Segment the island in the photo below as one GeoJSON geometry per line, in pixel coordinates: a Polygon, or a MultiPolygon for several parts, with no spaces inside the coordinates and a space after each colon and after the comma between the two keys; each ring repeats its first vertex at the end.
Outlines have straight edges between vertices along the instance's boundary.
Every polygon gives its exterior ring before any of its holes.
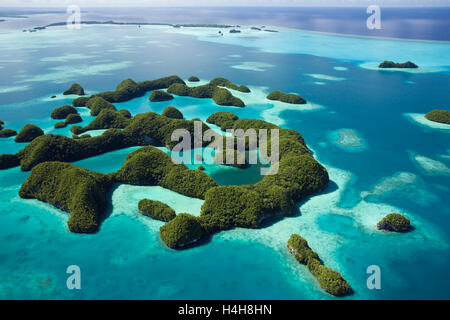
{"type": "Polygon", "coordinates": [[[0,120],[0,130],[2,130],[3,129],[4,121],[0,120]]]}
{"type": "Polygon", "coordinates": [[[192,245],[201,239],[204,235],[204,231],[201,225],[197,219],[193,216],[189,214],[185,213],[180,213],[173,219],[165,225],[161,226],[160,231],[160,236],[161,238],[167,246],[174,249],[178,249],[192,245]]]}
{"type": "Polygon", "coordinates": [[[225,87],[229,89],[236,90],[244,93],[248,93],[251,92],[249,88],[247,86],[243,85],[238,86],[227,79],[223,78],[215,78],[210,81],[211,86],[212,85],[223,87],[225,87]]]}
{"type": "Polygon", "coordinates": [[[1,130],[0,131],[0,138],[6,138],[11,137],[17,135],[17,131],[16,131],[12,129],[3,129],[1,130]]]}
{"type": "Polygon", "coordinates": [[[296,94],[287,94],[280,91],[273,91],[266,97],[268,98],[266,99],[279,101],[291,104],[306,104],[306,100],[304,99],[300,96],[296,94]]]}
{"type": "Polygon", "coordinates": [[[0,170],[2,170],[12,168],[18,166],[20,162],[19,158],[14,154],[1,154],[0,157],[0,170]]]}
{"type": "Polygon", "coordinates": [[[436,109],[429,112],[425,115],[425,118],[431,121],[432,121],[445,124],[450,124],[450,111],[448,110],[444,110],[436,109]]]}
{"type": "Polygon", "coordinates": [[[315,276],[318,281],[320,286],[327,292],[335,296],[342,297],[353,293],[352,289],[345,279],[336,271],[324,266],[317,253],[310,248],[306,240],[297,234],[292,234],[287,243],[287,248],[299,263],[306,265],[309,271],[315,276]]]}
{"type": "Polygon", "coordinates": [[[176,108],[172,106],[168,106],[163,110],[161,114],[166,117],[168,117],[174,119],[183,119],[183,114],[176,108]]]}
{"type": "Polygon", "coordinates": [[[54,128],[56,129],[63,128],[70,124],[74,124],[82,122],[83,120],[79,114],[78,114],[71,113],[67,115],[64,122],[59,122],[55,123],[54,128]]]}
{"type": "Polygon", "coordinates": [[[203,85],[195,87],[189,87],[185,84],[175,83],[170,86],[167,90],[169,93],[181,96],[188,96],[198,98],[209,98],[213,99],[215,103],[219,105],[226,106],[245,107],[244,102],[240,99],[234,96],[226,89],[210,83],[203,85]]]}
{"type": "Polygon", "coordinates": [[[78,95],[82,96],[86,94],[85,93],[83,88],[81,85],[77,83],[73,83],[68,89],[63,92],[63,95],[78,95]]]}
{"type": "Polygon", "coordinates": [[[199,82],[200,80],[199,78],[195,76],[192,76],[188,78],[188,81],[191,82],[199,82]]]}
{"type": "Polygon", "coordinates": [[[174,99],[174,97],[170,94],[164,91],[160,90],[156,90],[152,92],[149,98],[149,101],[153,102],[157,102],[168,101],[174,99]]]}
{"type": "Polygon", "coordinates": [[[378,67],[379,68],[418,68],[418,66],[414,63],[410,61],[409,61],[402,63],[396,63],[392,61],[385,61],[381,63],[380,63],[378,67]]]}
{"type": "Polygon", "coordinates": [[[377,229],[380,230],[398,232],[407,232],[411,230],[412,228],[411,223],[410,225],[410,220],[403,215],[396,213],[391,213],[384,217],[377,225],[377,229]]]}
{"type": "Polygon", "coordinates": [[[50,115],[52,119],[66,119],[69,114],[78,114],[78,110],[73,107],[69,105],[64,105],[53,110],[50,115]]]}
{"type": "Polygon", "coordinates": [[[148,199],[143,199],[139,201],[138,206],[139,211],[143,214],[154,219],[162,221],[167,222],[175,218],[176,216],[175,210],[166,204],[162,202],[148,199]]]}
{"type": "Polygon", "coordinates": [[[229,30],[229,33],[241,33],[241,31],[236,29],[233,29],[229,30]]]}
{"type": "Polygon", "coordinates": [[[114,107],[114,109],[105,109],[101,110],[94,120],[91,121],[88,125],[84,127],[78,126],[71,126],[71,132],[78,135],[90,130],[95,130],[116,128],[121,129],[125,128],[130,122],[130,118],[128,117],[129,111],[124,109],[121,111],[116,111],[114,107]],[[128,113],[125,113],[126,110],[128,113]]]}
{"type": "Polygon", "coordinates": [[[226,131],[226,129],[231,129],[238,118],[237,116],[230,112],[218,112],[211,114],[206,120],[207,123],[210,123],[216,125],[220,127],[222,131],[226,131]]]}
{"type": "Polygon", "coordinates": [[[21,130],[15,138],[15,142],[30,142],[34,140],[36,138],[40,136],[44,135],[44,131],[42,129],[35,125],[31,124],[26,124],[21,130]]]}

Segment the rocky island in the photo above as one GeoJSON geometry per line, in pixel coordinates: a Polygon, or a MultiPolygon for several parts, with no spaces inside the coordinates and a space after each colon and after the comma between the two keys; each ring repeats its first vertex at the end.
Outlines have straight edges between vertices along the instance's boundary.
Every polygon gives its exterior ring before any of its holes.
{"type": "Polygon", "coordinates": [[[85,95],[84,89],[83,88],[80,84],[76,83],[73,83],[68,89],[63,92],[63,95],[78,95],[82,96],[85,95]]]}
{"type": "Polygon", "coordinates": [[[138,202],[138,208],[141,213],[154,219],[162,221],[167,222],[175,218],[176,216],[175,210],[166,204],[162,202],[148,199],[144,199],[138,202]]]}

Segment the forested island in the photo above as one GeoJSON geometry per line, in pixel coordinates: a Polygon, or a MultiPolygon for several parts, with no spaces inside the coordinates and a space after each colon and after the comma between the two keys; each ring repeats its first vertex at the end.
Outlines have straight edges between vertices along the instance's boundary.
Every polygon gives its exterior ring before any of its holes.
{"type": "Polygon", "coordinates": [[[380,63],[378,67],[379,68],[418,68],[418,66],[414,63],[410,61],[409,61],[402,63],[396,63],[392,61],[385,61],[381,63],[380,63]]]}
{"type": "Polygon", "coordinates": [[[431,121],[437,122],[439,123],[450,124],[450,111],[448,110],[444,110],[436,109],[429,112],[425,115],[425,118],[431,121]]]}

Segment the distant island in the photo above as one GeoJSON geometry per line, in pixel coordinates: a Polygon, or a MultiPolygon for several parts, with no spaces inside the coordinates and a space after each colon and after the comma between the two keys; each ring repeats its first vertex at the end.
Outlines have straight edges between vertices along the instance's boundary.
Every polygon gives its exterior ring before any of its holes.
{"type": "Polygon", "coordinates": [[[402,63],[396,63],[392,61],[385,61],[381,63],[380,63],[378,67],[379,68],[418,68],[418,66],[414,63],[410,61],[409,61],[402,63]]]}
{"type": "Polygon", "coordinates": [[[275,100],[291,104],[306,104],[306,100],[304,99],[300,96],[296,94],[287,94],[280,91],[272,91],[267,97],[267,99],[271,100],[275,100]]]}
{"type": "Polygon", "coordinates": [[[450,124],[450,111],[448,110],[444,110],[436,109],[429,112],[425,115],[425,118],[431,121],[437,122],[445,124],[450,124]]]}

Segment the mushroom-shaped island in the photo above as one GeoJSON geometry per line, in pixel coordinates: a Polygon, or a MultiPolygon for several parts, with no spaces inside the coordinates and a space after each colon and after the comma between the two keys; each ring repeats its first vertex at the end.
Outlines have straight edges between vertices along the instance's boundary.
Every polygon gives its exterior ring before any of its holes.
{"type": "Polygon", "coordinates": [[[380,230],[390,231],[397,232],[406,232],[410,231],[412,227],[411,228],[410,220],[404,216],[400,214],[396,213],[391,213],[384,217],[377,225],[377,229],[380,230]]]}
{"type": "Polygon", "coordinates": [[[83,88],[80,84],[76,83],[73,83],[68,89],[64,91],[63,95],[81,95],[81,96],[85,95],[84,89],[83,88]]]}
{"type": "Polygon", "coordinates": [[[379,68],[418,68],[418,66],[414,63],[410,61],[409,61],[402,63],[398,63],[391,61],[385,61],[381,63],[380,63],[378,67],[379,68]]]}
{"type": "Polygon", "coordinates": [[[35,125],[31,124],[28,124],[23,127],[19,133],[15,138],[15,142],[30,142],[36,138],[40,136],[44,135],[44,133],[42,129],[35,125]]]}
{"type": "Polygon", "coordinates": [[[176,216],[175,210],[166,204],[162,202],[148,199],[143,199],[139,201],[138,206],[139,211],[144,215],[151,217],[151,218],[167,222],[175,218],[176,216]]]}
{"type": "Polygon", "coordinates": [[[425,115],[425,118],[431,121],[447,124],[450,124],[450,111],[448,110],[444,110],[436,109],[429,112],[425,115]]]}

